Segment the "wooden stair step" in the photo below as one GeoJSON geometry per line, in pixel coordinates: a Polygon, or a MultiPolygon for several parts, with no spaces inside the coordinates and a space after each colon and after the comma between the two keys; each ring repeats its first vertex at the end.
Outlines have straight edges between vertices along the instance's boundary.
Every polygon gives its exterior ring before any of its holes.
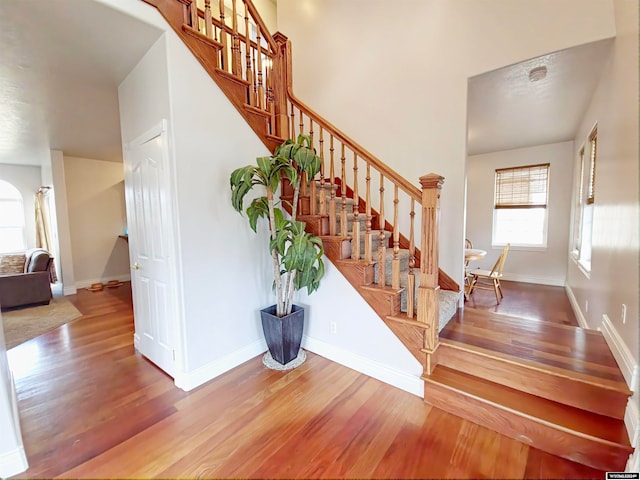
{"type": "Polygon", "coordinates": [[[614,418],[623,419],[630,392],[625,384],[569,371],[555,367],[466,344],[442,338],[439,350],[439,364],[461,371],[525,392],[578,408],[614,418]]]}
{"type": "Polygon", "coordinates": [[[612,471],[622,471],[632,450],[623,421],[589,412],[565,405],[439,365],[429,376],[423,376],[425,383],[425,401],[446,411],[552,454],[603,470],[612,471]]]}
{"type": "Polygon", "coordinates": [[[595,383],[599,382],[604,386],[616,386],[621,391],[628,391],[625,381],[609,348],[600,331],[591,331],[576,327],[547,322],[510,317],[489,312],[484,312],[466,307],[441,333],[441,340],[455,342],[540,365],[545,368],[574,376],[578,376],[595,383]]]}

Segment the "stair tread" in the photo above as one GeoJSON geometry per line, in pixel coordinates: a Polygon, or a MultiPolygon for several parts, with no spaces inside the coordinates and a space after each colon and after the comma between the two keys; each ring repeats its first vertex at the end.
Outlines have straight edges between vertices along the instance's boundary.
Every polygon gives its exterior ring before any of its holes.
{"type": "Polygon", "coordinates": [[[430,376],[422,377],[429,384],[438,384],[471,396],[512,412],[573,432],[579,435],[618,445],[631,450],[625,426],[623,421],[590,412],[562,404],[508,387],[471,375],[438,365],[430,376]]]}
{"type": "Polygon", "coordinates": [[[594,376],[539,362],[535,360],[531,360],[476,346],[441,337],[440,340],[442,345],[456,349],[471,352],[481,357],[488,357],[509,363],[515,364],[525,369],[529,369],[565,378],[570,378],[571,380],[593,385],[610,391],[628,395],[632,393],[627,387],[626,383],[594,376]]]}
{"type": "Polygon", "coordinates": [[[499,355],[537,364],[540,368],[544,368],[561,373],[575,374],[593,383],[599,383],[624,391],[628,391],[626,383],[601,333],[564,325],[502,316],[496,314],[478,313],[471,308],[467,308],[456,319],[448,323],[440,335],[442,342],[452,341],[488,352],[494,352],[499,355]]]}

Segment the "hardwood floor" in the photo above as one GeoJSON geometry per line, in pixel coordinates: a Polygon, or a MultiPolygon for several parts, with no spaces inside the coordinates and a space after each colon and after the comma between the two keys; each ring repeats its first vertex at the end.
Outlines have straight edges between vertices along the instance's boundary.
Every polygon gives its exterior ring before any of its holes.
{"type": "Polygon", "coordinates": [[[130,290],[127,285],[94,293],[82,290],[71,299],[84,316],[76,321],[9,350],[9,359],[15,375],[24,442],[31,469],[17,477],[114,478],[239,478],[604,478],[605,473],[550,455],[428,405],[419,398],[312,354],[300,368],[285,373],[264,369],[258,356],[188,394],[174,387],[171,379],[133,351],[130,290]]]}
{"type": "Polygon", "coordinates": [[[504,297],[498,305],[493,290],[474,290],[464,306],[482,310],[534,320],[540,320],[574,326],[579,326],[569,301],[564,287],[550,286],[508,281],[501,281],[504,297]]]}

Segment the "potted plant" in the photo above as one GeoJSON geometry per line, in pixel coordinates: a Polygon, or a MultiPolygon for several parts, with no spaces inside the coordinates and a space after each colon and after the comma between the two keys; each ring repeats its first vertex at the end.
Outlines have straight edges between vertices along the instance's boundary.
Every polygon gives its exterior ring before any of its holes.
{"type": "Polygon", "coordinates": [[[246,211],[251,229],[256,231],[258,219],[267,218],[270,235],[269,248],[272,259],[276,304],[261,310],[262,326],[270,353],[277,362],[284,365],[295,359],[299,351],[303,332],[304,310],[292,302],[295,291],[306,288],[309,295],[318,289],[320,281],[324,274],[323,246],[320,238],[305,231],[305,223],[296,220],[297,207],[301,182],[306,177],[307,184],[313,181],[320,168],[320,159],[316,154],[309,136],[299,135],[296,141],[287,140],[277,148],[272,156],[257,158],[256,165],[249,165],[234,170],[230,177],[232,206],[242,215],[245,196],[257,186],[264,191],[264,195],[252,200],[246,211]],[[289,181],[294,190],[293,200],[290,204],[279,197],[278,191],[284,178],[289,181]],[[284,206],[290,207],[290,217],[284,206]]]}

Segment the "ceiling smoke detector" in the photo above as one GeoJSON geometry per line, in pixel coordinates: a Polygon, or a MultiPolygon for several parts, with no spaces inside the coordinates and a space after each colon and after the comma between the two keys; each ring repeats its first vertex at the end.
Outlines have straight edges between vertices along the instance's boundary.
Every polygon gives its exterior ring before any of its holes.
{"type": "Polygon", "coordinates": [[[536,82],[541,80],[545,78],[547,74],[547,67],[545,66],[540,66],[532,69],[529,73],[529,80],[532,82],[536,82]]]}

